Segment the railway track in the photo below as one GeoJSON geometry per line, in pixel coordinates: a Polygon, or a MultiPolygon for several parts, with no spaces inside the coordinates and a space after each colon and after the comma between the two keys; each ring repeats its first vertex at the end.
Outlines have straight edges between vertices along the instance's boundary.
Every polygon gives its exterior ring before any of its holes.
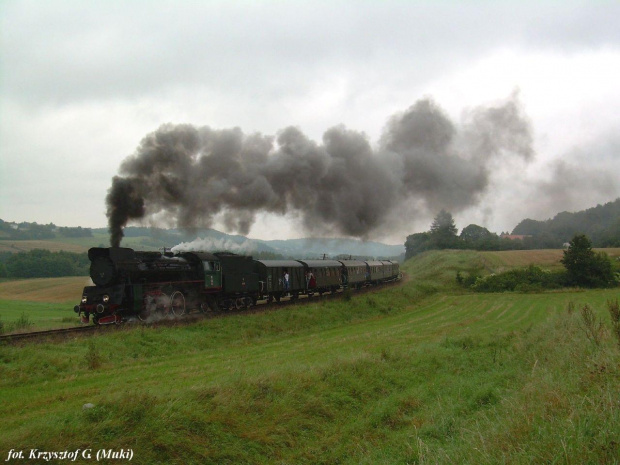
{"type": "Polygon", "coordinates": [[[47,330],[22,333],[17,333],[0,336],[0,344],[5,343],[13,343],[25,341],[39,340],[61,336],[64,337],[73,334],[94,332],[100,327],[94,326],[85,326],[47,330]]]}
{"type": "MultiPolygon", "coordinates": [[[[191,324],[206,318],[214,318],[232,315],[250,314],[285,308],[289,306],[310,304],[322,301],[342,298],[348,291],[339,290],[338,292],[315,295],[311,297],[305,296],[295,299],[287,297],[278,302],[265,303],[246,309],[201,313],[188,313],[179,317],[173,317],[163,316],[150,322],[141,322],[136,318],[120,325],[109,325],[101,326],[91,325],[31,332],[0,335],[0,344],[12,344],[22,342],[48,340],[54,338],[62,338],[74,335],[94,334],[102,330],[108,330],[112,328],[129,327],[136,325],[143,326],[174,326],[191,324]]],[[[375,286],[364,287],[353,292],[352,296],[361,295],[396,285],[402,282],[402,275],[398,279],[375,286]]]]}

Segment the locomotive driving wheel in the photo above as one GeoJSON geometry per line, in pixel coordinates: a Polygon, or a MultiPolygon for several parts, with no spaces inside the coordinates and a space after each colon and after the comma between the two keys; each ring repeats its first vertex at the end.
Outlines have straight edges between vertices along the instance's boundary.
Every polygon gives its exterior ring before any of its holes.
{"type": "Polygon", "coordinates": [[[184,314],[186,309],[185,302],[185,297],[181,291],[176,291],[172,294],[171,299],[171,305],[172,313],[176,316],[180,316],[184,314]]]}

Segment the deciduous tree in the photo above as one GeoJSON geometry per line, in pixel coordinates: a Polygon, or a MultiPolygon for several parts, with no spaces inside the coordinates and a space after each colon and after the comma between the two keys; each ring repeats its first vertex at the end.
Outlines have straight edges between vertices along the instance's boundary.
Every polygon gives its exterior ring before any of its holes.
{"type": "Polygon", "coordinates": [[[603,252],[597,253],[592,250],[592,244],[588,237],[583,234],[579,234],[574,236],[569,245],[568,249],[564,251],[564,255],[561,261],[565,267],[567,272],[568,284],[587,287],[607,287],[615,282],[611,263],[607,255],[603,252]]]}

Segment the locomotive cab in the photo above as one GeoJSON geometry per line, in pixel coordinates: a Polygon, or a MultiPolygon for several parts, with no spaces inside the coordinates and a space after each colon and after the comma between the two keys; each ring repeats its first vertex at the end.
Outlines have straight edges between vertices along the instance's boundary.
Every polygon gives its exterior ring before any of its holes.
{"type": "Polygon", "coordinates": [[[200,277],[203,282],[203,290],[206,292],[221,290],[222,286],[222,265],[220,259],[214,254],[206,252],[186,252],[179,255],[181,256],[190,262],[195,264],[196,268],[200,270],[201,275],[200,277]]]}

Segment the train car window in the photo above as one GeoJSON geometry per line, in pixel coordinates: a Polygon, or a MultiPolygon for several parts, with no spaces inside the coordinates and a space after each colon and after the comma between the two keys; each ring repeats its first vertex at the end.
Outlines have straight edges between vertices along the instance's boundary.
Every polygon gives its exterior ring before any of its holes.
{"type": "Polygon", "coordinates": [[[203,261],[203,266],[205,271],[208,272],[216,271],[220,271],[220,262],[207,261],[203,261]]]}

